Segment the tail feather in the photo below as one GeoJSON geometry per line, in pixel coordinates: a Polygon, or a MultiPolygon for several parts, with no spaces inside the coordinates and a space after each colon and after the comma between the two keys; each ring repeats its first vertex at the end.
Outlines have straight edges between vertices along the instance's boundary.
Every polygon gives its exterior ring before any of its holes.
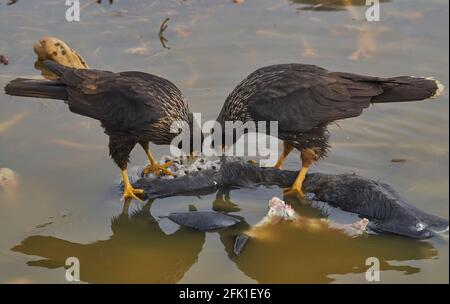
{"type": "Polygon", "coordinates": [[[434,98],[443,94],[444,90],[444,86],[438,81],[432,78],[421,78],[405,76],[383,79],[379,80],[381,83],[383,94],[371,98],[373,103],[379,103],[400,102],[424,100],[430,98],[434,98]]]}
{"type": "Polygon", "coordinates": [[[41,62],[46,68],[55,74],[59,77],[60,77],[66,72],[72,68],[70,68],[68,67],[55,62],[51,60],[45,60],[41,62]]]}
{"type": "Polygon", "coordinates": [[[67,100],[68,97],[67,94],[66,86],[62,83],[58,81],[46,80],[41,80],[25,79],[19,78],[9,82],[5,87],[5,93],[9,95],[16,96],[28,97],[43,98],[63,100],[67,100]]]}

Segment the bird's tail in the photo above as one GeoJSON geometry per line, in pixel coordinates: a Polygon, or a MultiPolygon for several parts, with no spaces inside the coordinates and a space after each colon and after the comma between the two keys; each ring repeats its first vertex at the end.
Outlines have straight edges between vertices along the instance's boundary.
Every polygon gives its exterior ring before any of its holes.
{"type": "MultiPolygon", "coordinates": [[[[68,96],[67,95],[66,85],[58,80],[39,80],[18,78],[11,81],[5,86],[5,93],[9,95],[25,97],[46,98],[50,99],[67,100],[68,96]]],[[[63,76],[64,73],[72,69],[50,60],[44,60],[42,63],[45,67],[59,77],[63,76]]]]}
{"type": "Polygon", "coordinates": [[[62,65],[51,60],[45,60],[43,61],[42,62],[43,66],[55,74],[59,77],[60,77],[66,72],[73,69],[73,68],[62,65]]]}
{"type": "Polygon", "coordinates": [[[381,103],[398,102],[415,101],[438,97],[444,93],[445,87],[438,81],[432,78],[423,78],[404,76],[399,77],[389,78],[378,78],[378,82],[381,83],[383,94],[371,98],[373,103],[381,103]]]}
{"type": "Polygon", "coordinates": [[[11,81],[5,86],[5,93],[9,95],[15,96],[28,97],[43,98],[63,100],[67,100],[68,96],[67,95],[66,85],[57,80],[39,80],[18,78],[11,81]]]}

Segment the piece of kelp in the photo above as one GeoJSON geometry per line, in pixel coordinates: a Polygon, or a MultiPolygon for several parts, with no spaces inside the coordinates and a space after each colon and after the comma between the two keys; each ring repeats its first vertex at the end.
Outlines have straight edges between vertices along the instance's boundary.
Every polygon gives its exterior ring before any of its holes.
{"type": "MultiPolygon", "coordinates": [[[[420,239],[432,237],[435,233],[448,231],[448,220],[428,214],[413,206],[394,189],[388,184],[372,180],[353,174],[346,174],[334,175],[318,173],[312,173],[307,175],[306,179],[303,185],[304,191],[315,195],[315,200],[321,201],[345,211],[357,214],[362,218],[370,219],[370,228],[380,232],[387,232],[420,239]]],[[[137,181],[134,186],[144,189],[146,198],[159,198],[183,195],[199,195],[213,193],[223,187],[250,188],[260,186],[278,186],[283,188],[290,187],[297,176],[297,171],[280,170],[273,168],[263,168],[240,159],[223,157],[219,170],[210,169],[192,173],[185,176],[172,179],[155,178],[151,179],[145,178],[137,181]]]]}

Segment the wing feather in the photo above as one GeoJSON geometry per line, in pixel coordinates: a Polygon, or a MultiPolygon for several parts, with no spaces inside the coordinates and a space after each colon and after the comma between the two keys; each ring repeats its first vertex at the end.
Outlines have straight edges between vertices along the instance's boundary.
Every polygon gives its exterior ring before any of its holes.
{"type": "Polygon", "coordinates": [[[320,125],[336,120],[352,117],[359,116],[364,108],[369,107],[372,97],[383,93],[381,87],[374,81],[356,81],[342,77],[335,73],[317,73],[291,70],[278,76],[271,83],[267,83],[249,98],[247,109],[253,120],[279,121],[279,130],[287,132],[306,132],[320,125]]]}
{"type": "MultiPolygon", "coordinates": [[[[162,88],[169,82],[161,78],[149,74],[133,72],[114,73],[106,71],[83,69],[73,69],[62,76],[60,80],[68,86],[68,103],[72,112],[99,120],[107,127],[124,131],[139,129],[143,128],[167,115],[164,109],[164,102],[168,97],[162,88]]],[[[175,85],[171,84],[175,89],[172,88],[175,93],[181,94],[175,85]]]]}

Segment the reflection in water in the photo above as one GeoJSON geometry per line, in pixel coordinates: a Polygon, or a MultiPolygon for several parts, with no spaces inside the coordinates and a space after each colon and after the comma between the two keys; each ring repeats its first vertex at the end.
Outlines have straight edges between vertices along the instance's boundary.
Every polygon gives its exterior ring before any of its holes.
{"type": "Polygon", "coordinates": [[[29,261],[27,265],[49,268],[59,268],[64,267],[66,259],[70,257],[77,257],[80,261],[80,271],[81,281],[95,283],[175,283],[179,281],[190,267],[196,262],[205,240],[205,234],[187,230],[182,228],[170,235],[166,235],[160,228],[157,222],[150,213],[151,202],[148,202],[143,209],[128,216],[126,212],[112,219],[111,227],[113,234],[108,240],[103,240],[88,244],[80,244],[50,236],[31,236],[22,241],[20,245],[15,246],[12,250],[26,254],[43,257],[43,260],[29,261]]]}
{"type": "MultiPolygon", "coordinates": [[[[336,11],[345,10],[345,7],[350,6],[366,6],[366,0],[289,0],[294,3],[303,4],[307,5],[306,7],[302,7],[301,10],[310,10],[331,11],[336,11]]],[[[381,3],[386,2],[390,2],[393,0],[380,0],[381,3]]]]}
{"type": "Polygon", "coordinates": [[[389,32],[389,27],[377,27],[375,28],[367,26],[347,26],[346,29],[351,32],[356,32],[358,35],[357,49],[349,56],[349,60],[354,60],[367,59],[371,58],[379,49],[378,37],[382,33],[389,32]]]}
{"type": "MultiPolygon", "coordinates": [[[[367,257],[377,257],[380,261],[381,270],[392,270],[402,272],[406,275],[420,272],[420,268],[407,265],[391,265],[389,261],[397,262],[428,259],[437,257],[437,250],[429,243],[388,235],[369,235],[365,237],[352,238],[340,231],[327,228],[323,225],[316,225],[297,227],[288,222],[284,222],[274,225],[251,227],[242,216],[232,214],[242,222],[226,230],[219,231],[220,239],[229,257],[243,273],[261,283],[327,283],[335,280],[329,276],[340,274],[359,273],[363,276],[368,268],[365,264],[367,257]],[[236,236],[248,232],[251,228],[251,238],[239,256],[234,255],[233,250],[236,236]]],[[[111,227],[113,234],[109,239],[89,244],[80,244],[50,236],[30,236],[12,249],[14,251],[46,258],[42,260],[28,261],[27,265],[49,268],[63,268],[67,258],[73,256],[79,258],[81,267],[81,280],[85,282],[102,283],[177,283],[196,261],[205,241],[205,233],[180,228],[175,234],[167,235],[162,231],[150,212],[151,201],[140,210],[128,216],[129,201],[120,216],[113,218],[111,227]]],[[[239,207],[230,201],[229,189],[221,189],[213,203],[213,208],[226,213],[236,211],[239,207]]],[[[289,201],[297,213],[307,217],[319,219],[325,217],[321,210],[311,207],[304,201],[289,201]]]]}
{"type": "MultiPolygon", "coordinates": [[[[357,45],[356,49],[348,58],[351,60],[355,60],[369,59],[374,56],[375,53],[380,50],[378,39],[381,34],[389,31],[389,27],[374,25],[370,25],[363,20],[363,12],[355,8],[357,6],[366,6],[366,0],[289,0],[296,3],[309,5],[298,9],[301,10],[334,11],[347,11],[352,20],[362,20],[365,22],[361,25],[344,25],[343,28],[344,32],[356,33],[357,39],[357,45]]],[[[399,14],[395,12],[389,12],[389,15],[400,16],[411,20],[415,20],[421,16],[420,12],[399,14]]],[[[393,0],[382,0],[380,2],[390,2],[393,0]]],[[[336,30],[336,28],[332,28],[332,32],[336,30]]]]}
{"type": "Polygon", "coordinates": [[[221,212],[227,212],[225,213],[233,212],[237,212],[241,210],[239,206],[235,203],[230,200],[230,192],[233,188],[220,188],[217,192],[216,197],[212,204],[212,208],[214,211],[221,212]]]}
{"type": "MultiPolygon", "coordinates": [[[[404,261],[429,259],[437,256],[437,251],[430,243],[413,240],[401,237],[386,235],[369,235],[365,237],[352,238],[337,230],[310,227],[298,228],[287,222],[280,223],[276,225],[264,226],[252,229],[252,237],[247,243],[239,257],[234,256],[233,251],[235,236],[243,233],[251,227],[244,222],[238,226],[228,230],[220,232],[220,238],[225,247],[227,253],[238,267],[245,274],[261,283],[328,283],[335,280],[329,276],[338,274],[361,273],[361,281],[368,268],[365,264],[367,257],[377,257],[380,261],[380,271],[388,270],[401,271],[406,275],[420,272],[420,268],[407,265],[391,265],[389,261],[400,262],[404,261]]],[[[320,217],[319,213],[316,209],[297,203],[289,202],[299,214],[320,217]]]]}

